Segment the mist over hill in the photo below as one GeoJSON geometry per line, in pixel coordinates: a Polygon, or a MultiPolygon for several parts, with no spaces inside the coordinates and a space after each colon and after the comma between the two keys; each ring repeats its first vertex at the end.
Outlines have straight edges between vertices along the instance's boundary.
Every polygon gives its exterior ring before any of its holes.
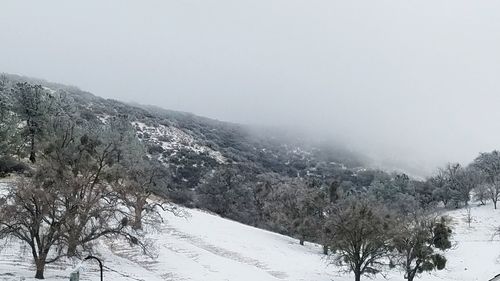
{"type": "Polygon", "coordinates": [[[99,275],[85,270],[87,255],[104,261],[105,279],[189,281],[285,280],[289,281],[372,280],[486,280],[500,273],[498,204],[500,200],[500,121],[500,72],[499,1],[439,0],[403,1],[207,0],[99,1],[28,1],[2,0],[0,14],[0,281],[44,279],[64,280],[83,272],[82,281],[99,275]]]}
{"type": "Polygon", "coordinates": [[[104,99],[82,90],[75,86],[69,86],[34,78],[3,73],[3,76],[15,82],[25,81],[36,84],[40,84],[53,91],[63,91],[72,97],[78,109],[84,114],[92,115],[96,118],[106,118],[123,114],[129,115],[131,120],[143,122],[150,125],[162,125],[178,129],[180,133],[193,137],[193,143],[208,146],[215,146],[211,149],[219,151],[226,157],[236,162],[247,161],[255,161],[258,166],[267,167],[270,171],[288,173],[295,176],[298,172],[305,173],[304,168],[300,169],[298,167],[304,165],[314,165],[318,162],[324,162],[341,164],[351,168],[369,165],[369,160],[357,153],[344,147],[333,139],[319,138],[313,135],[274,126],[260,126],[240,124],[225,122],[199,116],[192,113],[169,110],[156,106],[125,102],[109,99],[104,99]],[[274,163],[272,159],[281,159],[274,163]]]}
{"type": "Polygon", "coordinates": [[[425,266],[417,262],[413,270],[402,260],[397,264],[414,277],[419,272],[445,268],[446,259],[442,253],[451,248],[451,226],[447,218],[433,215],[441,208],[460,208],[475,200],[484,204],[491,199],[495,210],[500,196],[500,186],[497,182],[500,153],[496,151],[481,153],[467,166],[451,163],[437,170],[434,176],[424,178],[415,176],[402,166],[389,169],[391,162],[375,164],[366,157],[328,138],[272,126],[254,126],[220,121],[183,112],[101,98],[78,88],[10,74],[1,74],[0,79],[0,177],[8,179],[8,185],[0,196],[0,236],[12,237],[30,244],[36,266],[36,278],[44,279],[44,266],[60,259],[73,258],[95,250],[103,239],[116,239],[136,245],[146,253],[151,250],[146,228],[164,225],[165,211],[179,217],[179,206],[201,209],[244,224],[294,237],[303,245],[306,241],[321,244],[323,254],[342,259],[338,266],[345,266],[344,261],[366,264],[364,272],[359,265],[352,268],[357,280],[363,275],[381,273],[383,262],[373,266],[373,261],[406,254],[408,243],[413,247],[427,249],[417,258],[426,260],[425,266]],[[361,258],[350,247],[360,247],[358,243],[374,243],[361,258]],[[404,240],[410,235],[416,235],[415,240],[404,240]]]}

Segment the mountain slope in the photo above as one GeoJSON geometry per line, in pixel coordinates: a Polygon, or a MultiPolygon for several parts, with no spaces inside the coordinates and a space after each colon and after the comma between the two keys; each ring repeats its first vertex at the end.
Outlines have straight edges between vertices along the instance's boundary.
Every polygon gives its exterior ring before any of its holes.
{"type": "Polygon", "coordinates": [[[287,176],[314,174],[318,169],[331,176],[344,173],[346,169],[356,169],[364,165],[363,157],[329,140],[320,142],[308,140],[309,137],[276,128],[259,128],[215,120],[188,113],[163,109],[158,107],[124,103],[119,101],[101,98],[74,87],[16,75],[2,74],[2,78],[14,82],[27,82],[41,85],[51,93],[62,94],[70,98],[74,110],[80,117],[89,121],[97,121],[106,122],[109,118],[126,117],[138,130],[138,135],[148,146],[150,153],[162,158],[176,168],[175,178],[177,183],[184,188],[194,188],[202,176],[212,169],[225,164],[239,164],[247,167],[255,173],[272,172],[287,176]]]}

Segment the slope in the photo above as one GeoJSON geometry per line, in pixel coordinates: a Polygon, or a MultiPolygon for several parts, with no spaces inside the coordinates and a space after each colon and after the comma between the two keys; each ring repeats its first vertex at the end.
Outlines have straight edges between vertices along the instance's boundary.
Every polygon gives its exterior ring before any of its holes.
{"type": "MultiPolygon", "coordinates": [[[[148,236],[154,243],[156,258],[145,257],[138,249],[118,240],[100,242],[97,254],[105,261],[105,280],[117,280],[132,281],[145,280],[150,281],[173,280],[200,281],[244,281],[248,280],[271,281],[283,280],[292,281],[309,281],[352,280],[354,277],[339,272],[339,268],[329,265],[328,260],[320,254],[322,250],[316,245],[308,243],[302,247],[292,238],[248,226],[196,209],[184,209],[186,216],[175,216],[170,213],[163,213],[164,223],[156,227],[148,236]]],[[[488,280],[500,272],[499,256],[500,252],[500,241],[492,236],[496,227],[500,225],[500,210],[493,210],[491,205],[472,207],[473,222],[469,228],[465,220],[465,210],[454,210],[447,213],[453,220],[455,247],[446,254],[449,261],[447,269],[442,271],[424,275],[418,280],[488,280]]],[[[33,267],[28,248],[18,241],[9,240],[2,243],[0,254],[0,280],[6,281],[18,280],[22,277],[32,281],[33,267]]],[[[81,280],[98,280],[97,265],[86,262],[81,264],[76,261],[64,261],[48,266],[46,273],[47,280],[67,280],[72,269],[81,266],[81,280]]],[[[378,275],[374,280],[402,280],[402,273],[392,270],[385,279],[378,275]]],[[[7,187],[5,181],[2,186],[7,187]]]]}

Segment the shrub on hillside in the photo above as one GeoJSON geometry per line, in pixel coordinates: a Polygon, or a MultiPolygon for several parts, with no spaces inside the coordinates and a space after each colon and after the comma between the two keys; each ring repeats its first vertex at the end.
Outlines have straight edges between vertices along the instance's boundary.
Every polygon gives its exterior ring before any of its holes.
{"type": "Polygon", "coordinates": [[[6,156],[7,157],[0,157],[0,177],[4,177],[11,173],[22,173],[30,169],[29,168],[26,164],[25,164],[14,159],[14,158],[6,156]]]}

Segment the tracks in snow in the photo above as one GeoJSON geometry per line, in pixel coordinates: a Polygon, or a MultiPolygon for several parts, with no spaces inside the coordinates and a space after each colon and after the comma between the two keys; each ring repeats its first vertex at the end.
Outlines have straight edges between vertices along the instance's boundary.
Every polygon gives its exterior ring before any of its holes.
{"type": "MultiPolygon", "coordinates": [[[[258,260],[253,258],[247,257],[239,253],[222,248],[209,243],[201,238],[182,232],[175,228],[166,223],[162,233],[168,233],[168,234],[195,246],[199,248],[209,252],[215,255],[241,263],[255,267],[278,279],[285,279],[288,277],[286,273],[279,271],[274,271],[266,264],[258,260]]],[[[191,255],[192,258],[196,258],[197,254],[188,252],[185,254],[191,255]]]]}
{"type": "MultiPolygon", "coordinates": [[[[204,263],[200,260],[200,254],[194,251],[187,249],[178,243],[172,242],[168,237],[174,237],[176,241],[181,241],[200,249],[222,258],[254,267],[279,280],[286,280],[289,276],[284,272],[272,270],[268,265],[263,262],[253,258],[247,257],[237,252],[231,251],[212,244],[199,237],[183,232],[165,222],[161,230],[162,235],[155,242],[155,247],[162,248],[186,258],[200,265],[208,272],[218,272],[208,264],[204,263]]],[[[165,264],[160,263],[157,259],[147,257],[142,253],[140,249],[131,247],[125,242],[111,242],[110,247],[111,251],[118,256],[130,260],[164,280],[172,281],[191,280],[168,271],[165,264]]]]}

